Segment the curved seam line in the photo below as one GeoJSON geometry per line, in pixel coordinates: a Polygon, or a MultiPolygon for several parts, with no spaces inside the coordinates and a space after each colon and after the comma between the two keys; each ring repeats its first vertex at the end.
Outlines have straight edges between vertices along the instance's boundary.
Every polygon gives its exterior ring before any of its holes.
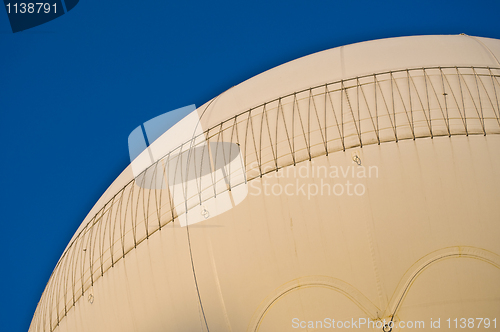
{"type": "Polygon", "coordinates": [[[500,65],[500,61],[498,59],[488,46],[487,46],[481,41],[474,36],[468,36],[483,46],[493,57],[496,61],[498,65],[500,65]]]}
{"type": "Polygon", "coordinates": [[[414,273],[407,284],[401,296],[398,301],[396,306],[391,316],[391,320],[393,320],[401,303],[401,302],[406,295],[408,291],[409,288],[416,277],[425,269],[432,264],[442,259],[443,259],[456,256],[460,257],[469,258],[476,258],[485,260],[489,263],[491,261],[479,255],[475,255],[466,253],[452,253],[454,254],[450,254],[438,257],[427,263],[414,273]]]}

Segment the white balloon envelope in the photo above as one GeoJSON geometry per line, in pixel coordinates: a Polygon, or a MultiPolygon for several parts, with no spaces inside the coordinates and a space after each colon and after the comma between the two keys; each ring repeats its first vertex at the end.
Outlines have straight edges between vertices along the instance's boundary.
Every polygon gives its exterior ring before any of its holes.
{"type": "Polygon", "coordinates": [[[34,314],[30,332],[227,331],[289,331],[337,328],[401,331],[410,328],[482,329],[497,327],[500,309],[500,68],[500,40],[461,35],[404,37],[365,42],[320,52],[274,68],[236,86],[198,108],[158,138],[124,170],[96,204],[73,237],[54,270],[34,314]]]}

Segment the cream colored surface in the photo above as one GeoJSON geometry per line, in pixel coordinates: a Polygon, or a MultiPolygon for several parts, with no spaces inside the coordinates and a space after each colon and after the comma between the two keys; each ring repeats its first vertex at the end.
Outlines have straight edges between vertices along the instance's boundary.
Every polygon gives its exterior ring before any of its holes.
{"type": "MultiPolygon", "coordinates": [[[[500,43],[496,40],[478,37],[459,35],[461,36],[422,36],[393,38],[364,42],[340,47],[309,55],[282,65],[258,75],[232,88],[198,108],[204,129],[213,127],[235,115],[274,99],[302,90],[345,79],[351,79],[355,77],[394,70],[440,66],[483,66],[500,69],[500,43]]],[[[117,192],[134,178],[129,165],[98,201],[82,224],[83,227],[117,192]]],[[[81,226],[76,234],[82,230],[81,226]]]]}
{"type": "MultiPolygon", "coordinates": [[[[265,72],[229,90],[197,110],[208,142],[229,142],[240,145],[249,189],[247,197],[232,209],[216,217],[183,228],[178,224],[183,212],[174,205],[169,192],[137,189],[129,166],[99,200],[72,239],[48,283],[29,331],[287,331],[313,331],[292,327],[292,320],[317,321],[328,317],[340,320],[367,318],[399,321],[441,319],[442,328],[446,318],[490,317],[500,323],[500,205],[500,107],[500,41],[468,36],[426,36],[389,39],[355,44],[310,55],[265,72]],[[344,178],[287,176],[304,167],[357,167],[352,158],[357,155],[362,166],[378,168],[377,176],[344,178]],[[365,195],[304,195],[295,188],[342,184],[348,180],[365,185],[365,195]],[[294,188],[294,194],[266,195],[262,192],[273,185],[277,188],[294,188]]],[[[238,182],[204,197],[209,200],[246,181],[240,175],[238,182]]]]}

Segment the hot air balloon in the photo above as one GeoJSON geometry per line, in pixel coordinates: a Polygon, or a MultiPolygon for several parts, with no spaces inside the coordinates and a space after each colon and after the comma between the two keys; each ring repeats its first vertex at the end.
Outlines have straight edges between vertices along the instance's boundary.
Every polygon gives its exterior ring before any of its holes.
{"type": "Polygon", "coordinates": [[[401,331],[407,328],[435,328],[460,329],[464,321],[480,330],[498,323],[500,304],[500,49],[499,40],[464,35],[403,37],[364,42],[323,51],[286,63],[239,84],[194,110],[150,144],[114,181],[86,217],[64,251],[47,284],[33,317],[29,332],[231,331],[235,332],[308,331],[332,328],[353,328],[369,331],[401,331]]]}

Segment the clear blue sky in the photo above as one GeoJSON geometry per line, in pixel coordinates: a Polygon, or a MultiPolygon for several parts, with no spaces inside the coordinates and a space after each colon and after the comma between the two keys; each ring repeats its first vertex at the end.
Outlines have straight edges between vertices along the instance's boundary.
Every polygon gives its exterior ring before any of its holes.
{"type": "Polygon", "coordinates": [[[37,303],[53,269],[69,240],[90,209],[107,187],[128,164],[127,136],[138,125],[169,110],[192,104],[200,105],[234,85],[266,70],[299,57],[330,48],[366,40],[409,35],[465,33],[471,35],[500,38],[500,1],[350,1],[323,0],[251,1],[143,1],[82,0],[70,13],[41,26],[15,34],[11,32],[6,12],[0,8],[0,137],[2,144],[0,159],[1,182],[0,203],[1,210],[0,331],[13,332],[27,331],[37,303]]]}

